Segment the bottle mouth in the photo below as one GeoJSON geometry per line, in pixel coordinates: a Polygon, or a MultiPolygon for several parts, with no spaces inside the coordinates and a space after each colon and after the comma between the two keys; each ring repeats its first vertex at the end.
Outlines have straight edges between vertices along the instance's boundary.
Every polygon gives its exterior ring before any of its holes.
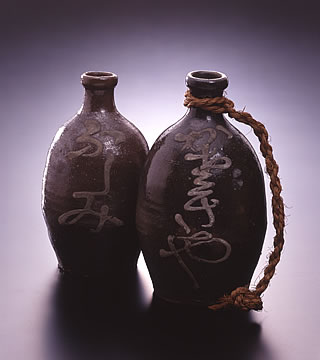
{"type": "Polygon", "coordinates": [[[190,88],[194,88],[212,91],[223,91],[228,85],[228,80],[227,76],[223,73],[216,71],[199,70],[197,71],[193,71],[188,73],[186,77],[186,85],[190,88]]]}
{"type": "Polygon", "coordinates": [[[114,88],[117,84],[118,82],[118,76],[115,74],[111,72],[95,71],[90,71],[83,73],[81,76],[81,82],[82,84],[85,88],[98,89],[114,88]]]}

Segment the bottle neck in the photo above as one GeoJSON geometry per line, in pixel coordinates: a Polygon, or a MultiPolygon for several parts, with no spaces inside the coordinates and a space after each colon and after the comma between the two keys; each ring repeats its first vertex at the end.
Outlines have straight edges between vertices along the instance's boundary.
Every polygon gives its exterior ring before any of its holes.
{"type": "Polygon", "coordinates": [[[210,89],[211,88],[206,89],[195,87],[191,87],[189,86],[190,91],[192,95],[198,98],[209,98],[222,97],[223,95],[223,89],[214,89],[216,88],[210,89]]]}
{"type": "MultiPolygon", "coordinates": [[[[217,119],[223,119],[224,117],[220,114],[214,114],[210,111],[195,107],[190,107],[188,113],[187,112],[188,117],[202,119],[206,120],[211,119],[213,117],[217,119]]],[[[223,96],[223,90],[207,90],[190,87],[190,91],[192,95],[198,98],[212,98],[219,97],[223,96]]]]}
{"type": "Polygon", "coordinates": [[[81,111],[86,113],[91,112],[101,112],[99,111],[108,112],[116,112],[117,110],[115,105],[114,96],[114,88],[98,89],[90,89],[86,88],[85,92],[83,104],[81,111]]]}

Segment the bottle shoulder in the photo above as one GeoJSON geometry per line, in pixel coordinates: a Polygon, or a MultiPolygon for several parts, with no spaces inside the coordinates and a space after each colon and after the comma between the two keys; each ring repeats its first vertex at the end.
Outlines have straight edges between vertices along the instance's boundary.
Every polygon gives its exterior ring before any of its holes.
{"type": "Polygon", "coordinates": [[[164,183],[167,181],[163,178],[172,177],[178,179],[185,177],[196,167],[200,164],[199,172],[207,166],[208,166],[215,175],[219,177],[225,174],[232,176],[241,173],[248,173],[253,182],[257,182],[264,183],[262,169],[258,158],[252,146],[243,134],[227,120],[221,115],[217,117],[214,116],[205,120],[186,116],[171,126],[162,133],[151,148],[145,167],[149,179],[153,178],[155,179],[162,178],[164,183]]]}
{"type": "Polygon", "coordinates": [[[169,127],[157,138],[152,147],[150,152],[153,153],[167,149],[174,148],[181,149],[197,149],[207,143],[210,147],[221,148],[228,144],[235,146],[241,151],[251,152],[256,156],[254,149],[246,137],[221,114],[216,114],[208,115],[206,118],[190,116],[190,114],[186,114],[185,116],[169,127]]]}
{"type": "Polygon", "coordinates": [[[51,144],[51,148],[64,146],[64,144],[72,142],[81,143],[96,141],[102,141],[106,146],[108,138],[114,138],[114,141],[118,144],[122,143],[131,144],[137,151],[141,151],[146,155],[148,151],[148,145],[142,133],[136,126],[117,111],[113,112],[95,112],[85,113],[80,111],[58,129],[51,144]]]}

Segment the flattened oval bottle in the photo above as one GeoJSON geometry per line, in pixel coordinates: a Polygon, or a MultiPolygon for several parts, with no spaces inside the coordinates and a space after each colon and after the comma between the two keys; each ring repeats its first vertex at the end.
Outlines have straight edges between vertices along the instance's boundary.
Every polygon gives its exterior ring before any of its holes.
{"type": "Polygon", "coordinates": [[[84,102],[79,112],[58,131],[50,148],[44,173],[42,205],[50,239],[58,260],[59,268],[64,272],[84,276],[96,276],[116,274],[135,267],[139,252],[135,221],[135,213],[139,175],[145,161],[148,149],[145,139],[137,128],[120,114],[116,108],[114,100],[114,89],[118,81],[117,75],[107,72],[86,72],[81,78],[85,91],[84,102]]]}
{"type": "MultiPolygon", "coordinates": [[[[261,252],[266,228],[266,205],[263,173],[256,154],[246,138],[222,115],[194,107],[190,107],[184,117],[160,135],[150,151],[143,171],[139,190],[137,212],[137,224],[141,248],[153,282],[155,295],[172,302],[206,305],[212,304],[219,298],[240,286],[245,286],[249,284],[261,252]]],[[[186,82],[193,96],[200,98],[221,96],[228,83],[227,77],[220,72],[204,71],[195,71],[187,75],[186,82]]]]}

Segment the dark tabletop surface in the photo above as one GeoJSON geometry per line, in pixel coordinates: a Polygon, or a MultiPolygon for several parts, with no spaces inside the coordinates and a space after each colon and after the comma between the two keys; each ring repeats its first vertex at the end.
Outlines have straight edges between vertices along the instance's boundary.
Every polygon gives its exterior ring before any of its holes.
{"type": "MultiPolygon", "coordinates": [[[[281,360],[320,359],[319,297],[320,293],[319,264],[320,241],[319,236],[319,87],[318,9],[315,1],[255,2],[251,1],[222,3],[200,1],[195,3],[178,1],[155,4],[142,0],[138,1],[110,3],[106,1],[70,1],[65,3],[16,0],[1,5],[1,152],[1,208],[0,276],[1,280],[0,311],[0,359],[20,360],[95,359],[204,359],[211,357],[226,359],[277,359],[281,360]],[[286,241],[282,259],[270,286],[263,297],[264,309],[257,313],[218,313],[166,304],[152,298],[152,287],[142,256],[139,261],[138,272],[130,279],[119,278],[116,273],[105,286],[62,278],[57,272],[55,255],[50,245],[41,212],[41,181],[47,150],[56,130],[78,110],[82,101],[83,91],[79,81],[80,73],[89,70],[113,71],[119,75],[119,82],[115,95],[119,111],[137,125],[144,134],[150,146],[161,132],[183,115],[184,78],[187,72],[198,69],[210,69],[225,72],[229,77],[228,95],[240,110],[244,108],[267,126],[280,170],[287,216],[286,241]]],[[[264,249],[253,280],[261,273],[272,246],[272,220],[269,212],[269,222],[264,249]]],[[[258,144],[250,128],[235,125],[246,135],[258,152],[258,144]]],[[[267,187],[267,198],[270,206],[270,193],[267,187]]]]}

